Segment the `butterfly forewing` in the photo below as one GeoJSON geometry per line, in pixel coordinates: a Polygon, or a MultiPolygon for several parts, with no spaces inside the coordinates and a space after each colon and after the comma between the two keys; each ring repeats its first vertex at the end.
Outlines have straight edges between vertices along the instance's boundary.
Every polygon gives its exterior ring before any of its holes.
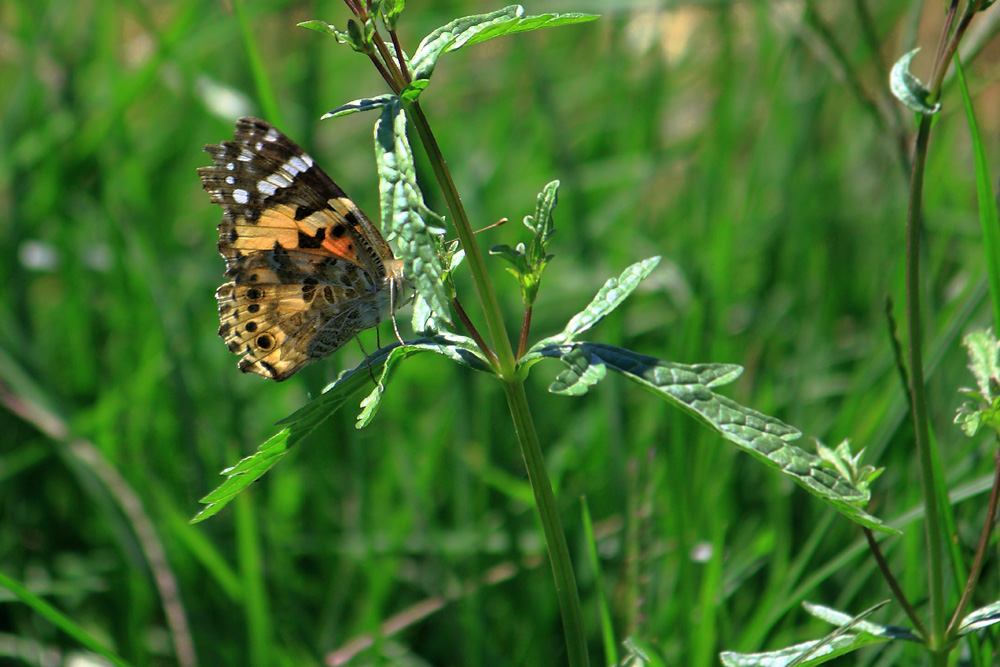
{"type": "Polygon", "coordinates": [[[221,325],[219,331],[232,352],[242,356],[239,369],[283,381],[311,361],[327,356],[361,332],[378,324],[390,312],[391,284],[402,279],[397,262],[379,231],[310,156],[270,124],[255,118],[242,118],[237,122],[234,140],[206,146],[215,165],[198,169],[205,188],[224,211],[219,228],[219,250],[227,262],[227,281],[217,291],[221,325]]]}

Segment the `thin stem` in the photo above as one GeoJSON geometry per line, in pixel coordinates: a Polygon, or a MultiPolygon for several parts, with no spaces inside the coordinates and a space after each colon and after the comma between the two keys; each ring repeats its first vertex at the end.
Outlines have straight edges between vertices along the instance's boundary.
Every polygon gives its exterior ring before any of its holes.
{"type": "Polygon", "coordinates": [[[954,637],[961,621],[970,602],[982,568],[994,523],[997,515],[998,503],[1000,503],[1000,450],[995,457],[995,466],[994,479],[985,522],[970,574],[964,590],[947,630],[947,638],[954,637]]]}
{"type": "Polygon", "coordinates": [[[473,339],[482,352],[486,355],[490,362],[495,368],[498,367],[498,361],[493,351],[488,345],[478,330],[471,321],[458,298],[452,298],[452,305],[467,332],[473,339]]]}
{"type": "Polygon", "coordinates": [[[930,632],[927,636],[928,646],[935,654],[941,650],[944,637],[944,620],[943,551],[941,541],[941,523],[937,498],[935,492],[933,457],[931,446],[925,390],[922,354],[922,332],[920,312],[920,277],[919,268],[920,246],[920,224],[923,182],[931,123],[931,116],[922,116],[918,132],[913,164],[907,225],[906,256],[906,311],[909,334],[908,355],[910,370],[910,391],[912,398],[911,410],[914,422],[916,446],[920,467],[921,483],[925,512],[925,539],[928,552],[929,603],[930,607],[930,632]]]}
{"type": "Polygon", "coordinates": [[[394,30],[388,30],[397,55],[399,65],[401,69],[404,80],[409,83],[411,79],[405,60],[403,56],[403,52],[399,41],[397,32],[394,30]]]}
{"type": "Polygon", "coordinates": [[[517,358],[520,359],[526,353],[531,324],[532,312],[533,308],[529,306],[526,307],[523,315],[517,353],[517,358]]]}
{"type": "Polygon", "coordinates": [[[511,379],[515,373],[515,362],[514,353],[503,322],[500,308],[487,271],[482,253],[475,241],[471,225],[442,153],[418,102],[403,100],[409,116],[421,140],[448,206],[453,224],[466,255],[467,263],[472,273],[475,286],[484,310],[487,325],[499,364],[500,379],[511,379]]]}
{"type": "Polygon", "coordinates": [[[566,637],[568,663],[572,667],[585,667],[590,664],[586,649],[586,637],[574,573],[556,502],[545,467],[540,445],[532,420],[523,383],[516,380],[503,381],[505,392],[540,517],[551,564],[566,637]]]}
{"type": "Polygon", "coordinates": [[[927,634],[926,628],[894,576],[883,555],[873,533],[869,528],[865,527],[863,530],[870,550],[883,576],[889,585],[899,603],[918,631],[926,638],[927,634]]]}

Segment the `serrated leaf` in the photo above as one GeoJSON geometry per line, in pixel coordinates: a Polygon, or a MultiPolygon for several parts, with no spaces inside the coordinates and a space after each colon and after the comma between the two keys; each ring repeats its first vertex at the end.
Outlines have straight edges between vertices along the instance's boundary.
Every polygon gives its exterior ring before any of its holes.
{"type": "Polygon", "coordinates": [[[921,49],[917,48],[902,56],[894,65],[890,74],[890,88],[895,97],[901,101],[905,106],[913,111],[926,115],[932,115],[941,109],[941,103],[929,104],[930,93],[921,81],[909,71],[910,64],[916,54],[921,49]]]}
{"type": "Polygon", "coordinates": [[[435,237],[443,234],[443,228],[430,225],[427,220],[440,220],[425,204],[417,184],[412,152],[406,136],[406,114],[397,100],[385,106],[375,128],[376,154],[380,179],[380,198],[382,214],[382,228],[388,239],[396,236],[400,259],[404,262],[404,273],[441,321],[451,324],[451,311],[443,283],[443,272],[438,255],[438,245],[435,237]]]}
{"type": "Polygon", "coordinates": [[[576,336],[592,327],[621,304],[655,268],[661,257],[655,256],[629,266],[618,278],[609,279],[586,308],[572,318],[560,334],[544,339],[534,346],[531,350],[571,342],[576,336]]]}
{"type": "Polygon", "coordinates": [[[975,378],[982,398],[992,398],[991,393],[990,379],[1000,377],[1000,344],[990,329],[969,332],[963,339],[963,345],[967,348],[970,361],[968,367],[975,378]]]}
{"type": "MultiPolygon", "coordinates": [[[[872,529],[895,534],[900,532],[883,524],[879,519],[864,512],[859,506],[867,500],[866,495],[833,469],[825,466],[819,457],[789,443],[802,435],[799,431],[775,418],[745,407],[726,397],[714,393],[711,388],[730,382],[743,370],[733,364],[707,364],[687,365],[666,361],[607,344],[586,342],[563,345],[536,346],[519,361],[519,368],[522,372],[543,357],[554,358],[561,360],[575,349],[582,348],[586,353],[574,358],[575,363],[602,364],[636,382],[659,397],[664,398],[719,433],[724,438],[768,465],[778,469],[808,491],[831,505],[854,522],[872,529]]],[[[581,375],[580,367],[573,371],[581,375]]]]}
{"type": "Polygon", "coordinates": [[[515,5],[490,13],[464,17],[455,20],[433,31],[421,41],[412,60],[413,79],[428,79],[433,72],[438,58],[444,53],[455,51],[464,46],[481,42],[508,34],[593,20],[599,17],[595,15],[574,13],[568,14],[549,14],[534,16],[523,16],[523,7],[515,5]]]}
{"type": "Polygon", "coordinates": [[[396,98],[393,94],[385,94],[371,98],[365,98],[352,101],[324,114],[320,119],[323,120],[330,118],[344,116],[359,112],[367,111],[382,108],[388,104],[393,103],[396,98]]]}
{"type": "Polygon", "coordinates": [[[547,243],[555,233],[552,213],[558,201],[558,189],[561,181],[555,180],[546,185],[538,196],[536,202],[536,206],[534,214],[530,216],[526,216],[523,222],[527,228],[533,232],[541,245],[547,243]]]}
{"type": "Polygon", "coordinates": [[[986,606],[971,612],[962,620],[957,631],[957,636],[963,636],[978,630],[995,625],[1000,622],[1000,601],[998,601],[986,606]]]}
{"type": "MultiPolygon", "coordinates": [[[[492,372],[490,366],[480,355],[474,341],[464,336],[448,334],[425,338],[410,342],[403,348],[394,343],[377,351],[352,370],[344,372],[317,397],[277,423],[287,427],[261,445],[255,453],[222,472],[228,479],[201,500],[207,506],[193,519],[192,523],[203,521],[218,512],[241,491],[258,479],[279,461],[286,453],[347,403],[350,398],[371,383],[372,374],[383,376],[383,386],[389,375],[383,372],[383,367],[394,351],[401,349],[393,358],[394,366],[403,359],[422,352],[433,352],[447,357],[471,369],[492,372]]],[[[376,400],[374,406],[366,406],[368,422],[378,407],[376,400]]]]}
{"type": "Polygon", "coordinates": [[[286,428],[273,436],[259,447],[255,453],[243,459],[235,465],[221,472],[228,477],[222,484],[198,502],[207,505],[191,520],[192,524],[202,522],[219,512],[240,492],[258,479],[279,461],[288,452],[290,429],[286,428]]]}

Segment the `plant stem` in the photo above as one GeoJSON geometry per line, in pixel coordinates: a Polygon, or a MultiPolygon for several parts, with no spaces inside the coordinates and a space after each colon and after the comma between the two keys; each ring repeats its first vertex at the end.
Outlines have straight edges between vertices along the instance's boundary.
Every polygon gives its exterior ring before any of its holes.
{"type": "Polygon", "coordinates": [[[553,573],[566,638],[568,662],[571,667],[586,667],[589,663],[586,647],[586,639],[577,587],[567,544],[559,516],[557,504],[549,481],[536,431],[533,424],[523,384],[517,380],[507,380],[503,385],[540,517],[553,573]]]}
{"type": "Polygon", "coordinates": [[[451,214],[451,220],[463,248],[466,252],[466,259],[472,273],[475,286],[483,308],[487,325],[499,364],[498,372],[502,380],[512,379],[516,370],[513,350],[502,319],[500,308],[487,271],[482,253],[475,241],[471,225],[441,151],[418,102],[402,100],[404,105],[424,147],[451,214]]]}
{"type": "Polygon", "coordinates": [[[925,511],[925,535],[929,564],[928,568],[930,619],[927,641],[929,649],[935,653],[941,652],[944,636],[944,606],[942,530],[937,497],[935,491],[933,456],[931,448],[922,359],[922,333],[920,311],[920,275],[919,268],[920,246],[920,227],[923,181],[932,117],[921,116],[913,162],[907,228],[906,255],[906,309],[908,332],[908,358],[910,369],[910,391],[912,398],[911,410],[914,422],[916,446],[920,468],[921,482],[925,511]]]}
{"type": "Polygon", "coordinates": [[[558,508],[545,467],[537,433],[534,427],[522,380],[517,377],[516,361],[482,254],[475,240],[472,228],[446,163],[425,116],[417,102],[402,100],[409,117],[421,140],[449,209],[453,223],[465,253],[483,309],[495,352],[489,350],[488,356],[495,364],[506,395],[517,437],[525,463],[541,522],[555,582],[556,591],[564,627],[569,667],[588,667],[589,661],[586,649],[586,637],[577,587],[566,540],[559,517],[558,508]]]}
{"type": "Polygon", "coordinates": [[[894,576],[880,549],[873,533],[869,528],[865,527],[863,531],[872,554],[879,568],[903,609],[917,630],[926,638],[928,632],[894,576]]]}
{"type": "Polygon", "coordinates": [[[980,574],[996,516],[1000,497],[1000,450],[995,457],[995,468],[993,486],[981,537],[970,573],[960,601],[957,606],[947,630],[947,637],[952,638],[956,633],[970,601],[980,574]]]}

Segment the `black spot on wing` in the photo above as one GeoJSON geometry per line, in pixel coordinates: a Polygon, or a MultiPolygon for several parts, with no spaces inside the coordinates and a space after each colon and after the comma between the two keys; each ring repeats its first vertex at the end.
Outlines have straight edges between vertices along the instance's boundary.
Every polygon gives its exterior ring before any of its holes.
{"type": "Polygon", "coordinates": [[[314,236],[311,236],[301,231],[298,232],[298,240],[297,247],[303,249],[313,249],[320,248],[325,238],[325,228],[319,228],[314,236]]]}

